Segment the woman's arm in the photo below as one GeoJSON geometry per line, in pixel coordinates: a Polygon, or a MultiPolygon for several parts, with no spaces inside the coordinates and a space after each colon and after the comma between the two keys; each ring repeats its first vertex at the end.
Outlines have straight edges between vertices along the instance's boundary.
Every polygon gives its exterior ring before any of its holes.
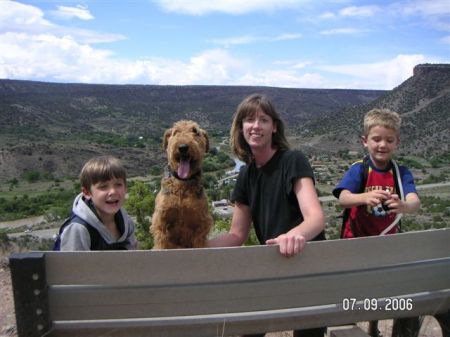
{"type": "Polygon", "coordinates": [[[208,240],[207,247],[219,247],[240,246],[246,241],[250,230],[250,226],[252,222],[250,209],[247,205],[237,202],[236,201],[234,208],[231,226],[229,232],[218,236],[212,239],[208,240]]]}
{"type": "Polygon", "coordinates": [[[288,257],[296,254],[303,249],[307,241],[311,240],[323,230],[325,225],[325,219],[322,208],[315,189],[313,181],[311,178],[306,177],[304,178],[297,179],[294,185],[294,191],[297,197],[301,211],[303,215],[304,221],[292,229],[288,232],[277,237],[266,241],[266,244],[280,244],[280,253],[288,257]]]}

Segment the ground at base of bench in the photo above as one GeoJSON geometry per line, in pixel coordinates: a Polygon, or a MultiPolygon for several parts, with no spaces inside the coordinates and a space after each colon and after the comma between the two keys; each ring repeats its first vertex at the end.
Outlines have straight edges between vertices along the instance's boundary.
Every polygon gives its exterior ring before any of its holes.
{"type": "Polygon", "coordinates": [[[351,326],[353,327],[349,328],[338,329],[330,331],[330,337],[370,337],[370,335],[369,335],[360,328],[356,326],[351,326]]]}

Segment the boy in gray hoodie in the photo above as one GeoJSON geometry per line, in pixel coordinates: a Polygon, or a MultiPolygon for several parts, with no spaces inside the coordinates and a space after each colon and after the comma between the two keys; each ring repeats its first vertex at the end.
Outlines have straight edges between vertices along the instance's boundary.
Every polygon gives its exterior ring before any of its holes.
{"type": "Polygon", "coordinates": [[[74,200],[71,219],[60,229],[60,251],[111,250],[128,250],[137,248],[137,243],[134,233],[135,228],[132,220],[122,207],[127,191],[126,170],[117,158],[110,156],[100,156],[89,160],[83,167],[80,174],[80,179],[82,191],[74,200]]]}

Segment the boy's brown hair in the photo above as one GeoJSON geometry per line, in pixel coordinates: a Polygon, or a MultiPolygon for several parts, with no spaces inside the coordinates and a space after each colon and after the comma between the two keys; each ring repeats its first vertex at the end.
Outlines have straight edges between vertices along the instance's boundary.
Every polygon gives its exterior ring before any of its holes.
{"type": "Polygon", "coordinates": [[[91,159],[85,163],[81,171],[80,176],[80,182],[82,187],[90,191],[91,186],[96,184],[96,183],[110,180],[114,178],[122,178],[126,184],[126,170],[122,164],[120,160],[112,156],[100,156],[91,159]]]}
{"type": "Polygon", "coordinates": [[[401,119],[398,113],[387,109],[383,109],[375,108],[366,113],[363,124],[363,132],[366,137],[369,133],[371,128],[375,126],[380,126],[394,130],[398,135],[400,131],[401,119]]]}

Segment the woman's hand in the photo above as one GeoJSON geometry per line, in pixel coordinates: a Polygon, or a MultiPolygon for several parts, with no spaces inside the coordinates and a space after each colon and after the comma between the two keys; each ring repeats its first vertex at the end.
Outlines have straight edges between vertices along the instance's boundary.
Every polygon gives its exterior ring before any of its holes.
{"type": "Polygon", "coordinates": [[[288,233],[280,235],[276,238],[267,240],[266,243],[268,245],[278,244],[281,254],[287,257],[291,257],[295,255],[303,250],[306,244],[306,238],[302,235],[293,235],[288,233]]]}

